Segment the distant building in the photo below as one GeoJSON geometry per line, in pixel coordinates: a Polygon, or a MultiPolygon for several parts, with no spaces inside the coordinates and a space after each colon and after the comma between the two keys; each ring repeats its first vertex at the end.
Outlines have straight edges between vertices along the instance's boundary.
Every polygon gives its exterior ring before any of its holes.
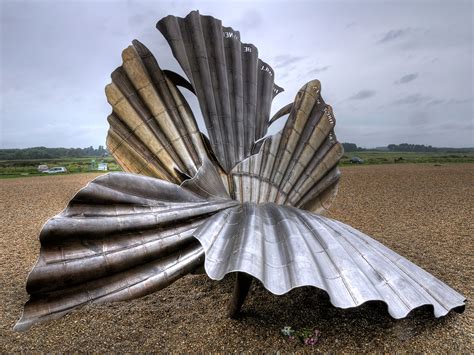
{"type": "Polygon", "coordinates": [[[44,164],[42,164],[38,166],[37,169],[38,172],[43,173],[48,171],[48,166],[44,164]]]}
{"type": "Polygon", "coordinates": [[[102,171],[107,171],[108,169],[108,164],[106,163],[99,163],[97,167],[97,170],[102,171]]]}

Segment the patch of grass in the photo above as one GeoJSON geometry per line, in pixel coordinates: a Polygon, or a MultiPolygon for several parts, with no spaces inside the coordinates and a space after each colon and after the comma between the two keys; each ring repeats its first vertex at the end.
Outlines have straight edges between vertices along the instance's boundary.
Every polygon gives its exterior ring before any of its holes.
{"type": "MultiPolygon", "coordinates": [[[[25,177],[44,176],[46,175],[51,176],[53,175],[38,172],[37,169],[38,165],[46,164],[50,168],[60,166],[65,167],[68,171],[68,173],[76,173],[97,172],[97,163],[108,163],[108,171],[122,171],[121,167],[116,163],[113,157],[109,156],[110,157],[96,157],[74,158],[45,159],[21,160],[6,160],[0,161],[0,179],[5,178],[25,177]]],[[[64,174],[56,174],[60,176],[64,174]]]]}
{"type": "Polygon", "coordinates": [[[358,157],[364,160],[364,165],[383,164],[394,164],[417,163],[431,163],[435,164],[450,163],[470,163],[474,162],[474,152],[451,153],[447,154],[446,152],[400,152],[378,151],[361,151],[357,152],[346,152],[340,162],[340,165],[352,165],[350,161],[351,157],[358,157]]]}
{"type": "MultiPolygon", "coordinates": [[[[37,172],[38,165],[45,164],[49,167],[65,166],[69,173],[76,173],[97,172],[96,168],[98,163],[104,162],[108,164],[108,171],[123,171],[111,155],[107,157],[64,158],[56,159],[9,160],[0,161],[0,179],[5,178],[28,177],[51,175],[37,172]]],[[[365,161],[363,165],[386,164],[427,163],[437,164],[450,163],[474,163],[474,153],[469,152],[459,153],[450,153],[442,152],[438,153],[430,152],[394,152],[372,151],[361,151],[359,152],[346,152],[340,161],[340,165],[344,166],[351,165],[350,159],[355,156],[359,157],[365,161]]]]}

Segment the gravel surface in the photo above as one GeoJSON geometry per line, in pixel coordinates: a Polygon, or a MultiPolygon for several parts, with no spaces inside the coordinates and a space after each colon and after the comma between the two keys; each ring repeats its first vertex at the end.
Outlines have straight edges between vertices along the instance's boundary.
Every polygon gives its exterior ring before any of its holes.
{"type": "MultiPolygon", "coordinates": [[[[171,351],[284,351],[397,351],[440,353],[452,352],[473,353],[473,313],[468,303],[464,314],[451,313],[442,319],[435,319],[429,308],[415,310],[408,318],[396,321],[389,316],[383,303],[371,303],[355,309],[343,310],[332,307],[325,293],[309,287],[297,289],[283,296],[273,296],[255,281],[238,321],[225,318],[227,304],[233,288],[233,274],[220,282],[211,281],[204,275],[186,276],[164,290],[135,301],[103,305],[89,305],[60,319],[38,325],[23,333],[12,332],[12,327],[20,316],[27,295],[24,288],[27,275],[34,264],[39,252],[38,233],[46,220],[62,210],[74,193],[98,174],[80,174],[76,175],[0,180],[1,225],[0,256],[0,352],[25,351],[61,352],[68,351],[126,351],[130,352],[171,351]],[[294,328],[315,327],[321,331],[321,341],[313,347],[304,346],[280,336],[280,329],[287,325],[294,328]]],[[[339,194],[329,216],[349,224],[380,241],[425,269],[471,299],[473,295],[473,248],[474,164],[434,165],[400,165],[344,167],[339,194]]]]}

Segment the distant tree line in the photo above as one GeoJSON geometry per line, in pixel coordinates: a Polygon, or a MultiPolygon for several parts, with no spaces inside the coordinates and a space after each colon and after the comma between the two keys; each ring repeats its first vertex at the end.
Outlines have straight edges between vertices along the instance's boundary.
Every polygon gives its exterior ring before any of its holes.
{"type": "Polygon", "coordinates": [[[354,143],[342,143],[345,152],[355,152],[371,150],[372,151],[380,151],[403,152],[446,152],[459,153],[470,152],[474,151],[474,148],[458,148],[438,147],[434,147],[430,145],[427,146],[422,144],[410,144],[406,143],[398,144],[390,144],[386,147],[380,147],[368,149],[363,148],[358,146],[354,143]]]}
{"type": "Polygon", "coordinates": [[[53,159],[69,157],[75,157],[102,156],[106,155],[107,151],[101,144],[96,150],[93,146],[85,148],[55,148],[37,147],[21,149],[0,149],[0,160],[19,160],[42,159],[53,159]]]}
{"type": "Polygon", "coordinates": [[[427,146],[418,144],[413,144],[403,143],[401,144],[390,144],[386,147],[388,147],[389,151],[404,152],[438,152],[440,148],[432,147],[431,145],[427,146]]]}
{"type": "Polygon", "coordinates": [[[366,149],[359,147],[354,143],[342,143],[342,145],[344,149],[345,152],[351,152],[362,151],[366,149]]]}
{"type": "Polygon", "coordinates": [[[430,145],[426,146],[422,144],[413,144],[403,143],[401,144],[389,144],[387,147],[389,151],[400,152],[463,152],[472,151],[472,148],[456,148],[438,147],[434,147],[430,145]]]}
{"type": "MultiPolygon", "coordinates": [[[[71,157],[76,158],[93,156],[95,157],[107,155],[108,151],[100,144],[96,150],[93,146],[85,148],[55,148],[37,147],[21,149],[0,149],[0,160],[25,160],[48,159],[54,159],[71,157]]],[[[342,143],[345,152],[356,152],[370,150],[386,150],[396,152],[470,152],[474,151],[474,148],[447,148],[427,146],[418,144],[410,144],[406,143],[398,144],[390,144],[386,147],[380,147],[373,149],[366,149],[358,146],[354,143],[342,143]]]]}

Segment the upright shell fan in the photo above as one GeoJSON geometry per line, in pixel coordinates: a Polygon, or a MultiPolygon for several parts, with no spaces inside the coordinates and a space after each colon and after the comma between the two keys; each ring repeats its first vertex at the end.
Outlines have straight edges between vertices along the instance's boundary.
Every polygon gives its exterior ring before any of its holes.
{"type": "Polygon", "coordinates": [[[325,290],[335,306],[344,308],[357,306],[371,300],[384,301],[393,317],[400,318],[421,305],[431,305],[437,318],[452,310],[463,311],[465,298],[436,278],[366,235],[342,223],[318,214],[328,209],[336,193],[340,174],[337,165],[344,151],[334,135],[335,120],[331,108],[322,100],[319,80],[310,81],[297,94],[294,102],[281,109],[273,118],[269,117],[271,101],[282,89],[274,84],[274,73],[270,66],[259,59],[256,46],[240,43],[240,33],[222,25],[219,20],[192,11],[186,18],[166,17],[156,25],[165,37],[190,82],[175,73],[161,69],[148,49],[137,40],[122,52],[123,64],[112,73],[112,83],[106,87],[107,98],[113,109],[109,117],[108,148],[125,172],[99,176],[76,194],[64,211],[47,222],[40,234],[41,249],[38,261],[28,278],[27,291],[31,296],[15,329],[24,330],[38,322],[59,317],[88,302],[103,302],[133,299],[162,289],[188,273],[199,271],[203,265],[209,278],[220,280],[228,273],[237,272],[236,285],[229,311],[230,316],[236,315],[245,299],[252,278],[258,278],[271,293],[282,294],[298,286],[312,286],[325,290]],[[195,119],[178,86],[191,90],[197,96],[209,136],[199,133],[195,119]],[[278,133],[262,140],[270,123],[289,112],[285,127],[278,133]]]}
{"type": "Polygon", "coordinates": [[[227,173],[239,162],[251,155],[252,147],[257,140],[265,136],[268,127],[271,102],[274,96],[284,90],[274,84],[274,72],[270,66],[258,58],[258,51],[255,45],[240,43],[240,33],[229,27],[223,27],[221,21],[209,16],[202,16],[194,10],[185,19],[172,16],[165,17],[156,24],[168,42],[176,58],[188,77],[195,90],[209,135],[211,146],[220,164],[227,173]]]}

